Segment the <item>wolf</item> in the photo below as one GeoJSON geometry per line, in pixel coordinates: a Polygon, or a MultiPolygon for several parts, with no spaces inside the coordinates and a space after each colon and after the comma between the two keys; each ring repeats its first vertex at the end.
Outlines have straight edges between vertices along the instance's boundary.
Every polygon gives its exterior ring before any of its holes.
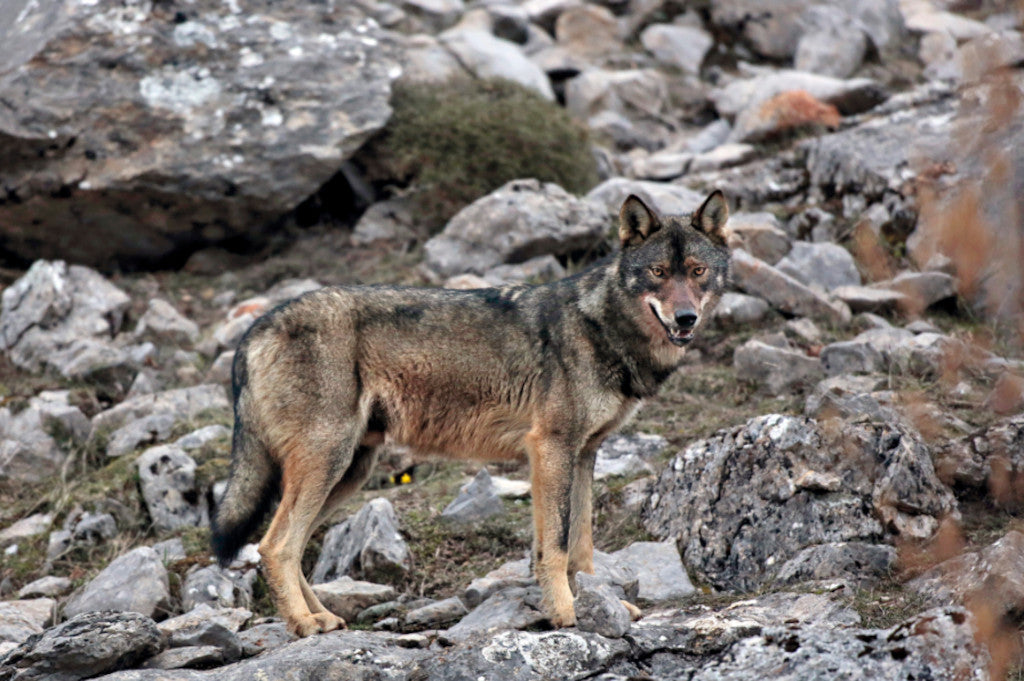
{"type": "Polygon", "coordinates": [[[681,364],[685,350],[716,305],[729,277],[728,208],[722,193],[715,190],[691,216],[664,216],[633,195],[626,198],[619,213],[618,238],[622,248],[585,271],[552,283],[463,291],[389,286],[326,287],[295,298],[257,319],[240,342],[233,364],[234,424],[230,480],[213,519],[212,548],[223,566],[230,561],[279,497],[279,503],[259,546],[264,573],[275,604],[291,632],[301,637],[346,626],[343,620],[323,607],[300,570],[303,550],[315,528],[368,479],[384,442],[404,445],[423,455],[495,461],[528,461],[531,473],[534,534],[531,564],[542,590],[545,613],[556,628],[575,624],[571,578],[578,571],[593,572],[591,489],[597,446],[635,412],[681,364]]]}

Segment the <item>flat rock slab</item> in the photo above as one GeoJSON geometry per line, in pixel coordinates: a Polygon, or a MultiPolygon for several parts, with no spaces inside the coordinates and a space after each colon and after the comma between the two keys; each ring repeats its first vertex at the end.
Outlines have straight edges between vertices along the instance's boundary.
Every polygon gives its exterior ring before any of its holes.
{"type": "Polygon", "coordinates": [[[732,255],[733,270],[737,286],[747,293],[764,299],[777,309],[792,315],[809,317],[835,322],[842,322],[850,319],[850,310],[842,303],[831,300],[790,276],[766,263],[752,256],[742,249],[735,249],[732,255]]]}
{"type": "Polygon", "coordinates": [[[342,576],[337,579],[327,583],[317,584],[312,587],[314,592],[328,610],[342,618],[347,622],[355,621],[357,615],[367,607],[392,600],[398,595],[393,587],[364,581],[354,580],[346,576],[342,576]]]}
{"type": "Polygon", "coordinates": [[[7,655],[0,667],[0,681],[33,681],[46,679],[52,681],[72,681],[132,667],[162,650],[164,643],[156,625],[149,617],[136,613],[89,612],[77,616],[30,639],[7,655]]]}

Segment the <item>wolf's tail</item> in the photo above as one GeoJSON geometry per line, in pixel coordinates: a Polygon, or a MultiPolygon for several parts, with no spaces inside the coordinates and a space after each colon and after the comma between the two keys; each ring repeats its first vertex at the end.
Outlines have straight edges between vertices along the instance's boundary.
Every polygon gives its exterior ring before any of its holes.
{"type": "Polygon", "coordinates": [[[212,533],[211,542],[213,550],[222,567],[227,566],[263,520],[278,496],[281,472],[264,445],[252,430],[252,418],[247,407],[251,398],[245,344],[237,349],[233,365],[232,385],[234,394],[234,423],[231,470],[227,488],[211,519],[212,533]]]}

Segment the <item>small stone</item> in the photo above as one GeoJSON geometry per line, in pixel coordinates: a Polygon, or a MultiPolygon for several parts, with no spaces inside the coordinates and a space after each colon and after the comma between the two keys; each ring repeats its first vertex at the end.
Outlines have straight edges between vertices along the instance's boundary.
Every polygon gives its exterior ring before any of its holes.
{"type": "Polygon", "coordinates": [[[577,627],[580,631],[594,632],[609,638],[621,638],[629,629],[631,621],[629,611],[610,587],[592,575],[585,573],[576,573],[577,594],[575,604],[577,627]]]}
{"type": "Polygon", "coordinates": [[[869,343],[853,340],[834,343],[825,346],[820,352],[820,361],[826,375],[833,376],[840,374],[873,373],[882,370],[884,366],[884,360],[880,352],[869,343]]]}
{"type": "Polygon", "coordinates": [[[141,669],[165,670],[195,668],[203,669],[222,665],[225,661],[224,651],[217,646],[207,645],[196,646],[176,647],[167,649],[148,659],[142,664],[141,669]]]}
{"type": "Polygon", "coordinates": [[[120,612],[136,612],[150,617],[167,611],[170,597],[167,571],[156,552],[151,547],[139,547],[115,559],[77,594],[71,598],[65,607],[65,615],[70,617],[96,610],[112,610],[120,612]]]}
{"type": "Polygon", "coordinates": [[[8,641],[20,644],[34,634],[39,634],[52,622],[56,603],[52,598],[37,598],[25,600],[0,601],[0,641],[8,641]]]}
{"type": "Polygon", "coordinates": [[[209,522],[205,498],[197,487],[195,461],[182,450],[174,445],[161,445],[147,450],[135,461],[139,471],[141,492],[156,529],[167,530],[205,525],[209,522]]]}
{"type": "Polygon", "coordinates": [[[53,518],[51,514],[35,514],[19,520],[0,531],[0,548],[5,548],[10,545],[46,532],[52,523],[53,518]]]}
{"type": "Polygon", "coordinates": [[[393,587],[369,582],[354,580],[347,576],[343,576],[330,582],[317,584],[312,587],[314,592],[326,608],[346,621],[351,622],[355,621],[360,612],[374,605],[393,600],[397,595],[393,587]]]}
{"type": "Polygon", "coordinates": [[[270,622],[255,625],[238,633],[238,639],[242,646],[242,657],[252,657],[264,651],[279,647],[294,640],[284,622],[270,622]]]}
{"type": "Polygon", "coordinates": [[[56,576],[45,576],[29,583],[22,587],[17,593],[17,597],[21,599],[36,597],[56,597],[64,595],[71,589],[72,583],[68,578],[56,576]]]}
{"type": "Polygon", "coordinates": [[[825,375],[820,360],[791,349],[774,347],[756,339],[751,339],[735,350],[733,362],[738,378],[764,387],[769,393],[777,395],[790,392],[794,389],[814,384],[825,375]]]}
{"type": "Polygon", "coordinates": [[[133,335],[139,339],[147,339],[169,344],[181,345],[186,344],[191,345],[199,339],[199,328],[197,324],[183,316],[173,305],[164,299],[154,298],[149,301],[149,305],[146,311],[140,318],[133,335]]]}
{"type": "Polygon", "coordinates": [[[541,607],[541,590],[538,586],[505,588],[492,594],[461,619],[458,623],[439,635],[439,639],[446,642],[456,643],[502,630],[521,629],[537,625],[546,619],[541,607]]]}
{"type": "Polygon", "coordinates": [[[460,523],[469,523],[476,522],[500,513],[504,512],[504,505],[495,492],[486,468],[483,468],[472,481],[461,489],[459,495],[441,512],[441,518],[451,522],[460,523]]]}
{"type": "Polygon", "coordinates": [[[420,629],[435,629],[444,628],[460,619],[468,613],[466,607],[458,597],[452,597],[409,611],[404,618],[404,625],[409,628],[420,629]]]}
{"type": "Polygon", "coordinates": [[[628,573],[635,577],[638,583],[637,598],[654,602],[681,598],[694,594],[696,590],[685,571],[677,546],[673,540],[659,542],[635,542],[611,555],[614,560],[628,573]]]}
{"type": "Polygon", "coordinates": [[[803,582],[839,579],[849,580],[861,586],[871,583],[888,574],[897,564],[897,553],[895,548],[889,545],[860,542],[836,542],[806,547],[781,566],[775,579],[776,583],[783,585],[797,584],[803,582]]]}
{"type": "Polygon", "coordinates": [[[812,243],[797,241],[787,255],[775,265],[778,270],[787,274],[800,282],[827,292],[842,286],[860,286],[861,277],[851,253],[840,246],[830,243],[812,243]]]}
{"type": "Polygon", "coordinates": [[[769,304],[760,298],[740,293],[726,292],[722,296],[713,314],[716,321],[728,327],[753,324],[762,320],[769,312],[769,304]]]}
{"type": "Polygon", "coordinates": [[[376,582],[385,582],[402,576],[408,571],[411,559],[408,548],[398,529],[398,521],[394,509],[387,499],[378,498],[370,501],[348,520],[332,527],[324,538],[322,552],[314,568],[310,582],[315,584],[330,581],[344,575],[353,576],[376,582]]]}
{"type": "Polygon", "coordinates": [[[664,437],[654,434],[639,433],[631,435],[613,434],[606,439],[597,450],[594,477],[597,481],[614,475],[627,476],[639,473],[648,474],[654,472],[651,461],[667,447],[668,443],[664,437]]]}

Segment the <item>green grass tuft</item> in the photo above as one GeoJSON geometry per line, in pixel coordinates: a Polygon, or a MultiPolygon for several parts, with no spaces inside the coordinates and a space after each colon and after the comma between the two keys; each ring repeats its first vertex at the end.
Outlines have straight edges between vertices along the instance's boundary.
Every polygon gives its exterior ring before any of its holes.
{"type": "Polygon", "coordinates": [[[506,80],[473,80],[462,78],[443,84],[416,84],[397,87],[392,97],[393,115],[384,132],[372,142],[365,157],[376,180],[414,186],[414,197],[426,227],[436,231],[461,208],[513,179],[530,178],[557,183],[569,192],[584,193],[599,181],[586,129],[574,121],[565,110],[522,85],[506,80]]]}

